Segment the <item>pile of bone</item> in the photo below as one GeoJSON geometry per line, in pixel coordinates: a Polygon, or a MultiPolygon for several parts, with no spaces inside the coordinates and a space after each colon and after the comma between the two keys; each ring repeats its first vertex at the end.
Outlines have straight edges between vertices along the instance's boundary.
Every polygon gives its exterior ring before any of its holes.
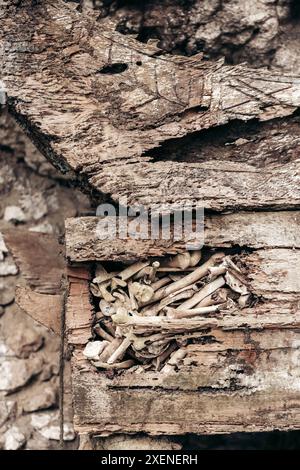
{"type": "Polygon", "coordinates": [[[226,312],[249,305],[251,296],[248,290],[246,281],[240,269],[231,258],[223,253],[215,253],[205,262],[201,262],[201,250],[176,255],[171,258],[150,262],[137,262],[128,266],[120,272],[107,272],[101,264],[97,266],[96,275],[91,284],[91,291],[100,308],[95,314],[93,330],[95,340],[88,343],[84,350],[84,355],[96,368],[117,370],[132,368],[138,372],[151,369],[166,372],[174,370],[186,355],[186,344],[203,336],[204,329],[215,325],[216,318],[226,312]]]}

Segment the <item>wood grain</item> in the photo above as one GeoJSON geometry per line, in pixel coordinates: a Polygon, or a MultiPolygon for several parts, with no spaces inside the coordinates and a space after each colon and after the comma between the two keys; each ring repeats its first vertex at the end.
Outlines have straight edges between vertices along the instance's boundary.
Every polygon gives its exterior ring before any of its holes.
{"type": "Polygon", "coordinates": [[[204,61],[201,55],[186,57],[163,54],[156,46],[145,44],[97,23],[94,19],[78,12],[73,5],[59,0],[44,2],[22,2],[21,6],[2,7],[0,13],[1,77],[6,85],[9,108],[42,152],[62,171],[69,171],[85,190],[96,190],[109,196],[116,202],[127,196],[129,204],[142,204],[153,211],[159,209],[172,213],[175,204],[180,207],[190,203],[219,211],[231,208],[294,208],[299,206],[299,154],[292,139],[299,139],[298,130],[281,128],[283,133],[293,137],[289,142],[283,137],[270,139],[262,154],[257,150],[262,146],[258,140],[251,143],[252,153],[261,154],[261,161],[267,162],[277,156],[280,143],[293,158],[285,160],[281,166],[270,164],[259,168],[242,159],[222,159],[184,164],[168,160],[168,143],[175,139],[236,120],[247,121],[255,119],[263,121],[291,115],[300,104],[300,79],[263,69],[252,69],[243,64],[234,66],[224,65],[223,61],[204,61]],[[149,152],[162,146],[166,155],[162,161],[153,159],[149,152]]]}
{"type": "MultiPolygon", "coordinates": [[[[278,212],[240,212],[231,214],[215,215],[206,214],[204,220],[205,228],[204,237],[195,236],[195,246],[203,238],[203,243],[207,246],[225,248],[235,246],[253,248],[300,248],[300,211],[280,211],[278,212]]],[[[171,235],[169,240],[157,239],[147,239],[139,240],[129,236],[123,239],[112,236],[113,234],[99,225],[101,219],[97,217],[68,218],[65,223],[66,229],[66,254],[69,261],[76,262],[103,260],[117,261],[142,259],[148,256],[160,256],[186,251],[186,243],[182,240],[174,241],[173,229],[171,225],[171,235]],[[106,234],[111,235],[110,239],[105,239],[106,234]]]]}

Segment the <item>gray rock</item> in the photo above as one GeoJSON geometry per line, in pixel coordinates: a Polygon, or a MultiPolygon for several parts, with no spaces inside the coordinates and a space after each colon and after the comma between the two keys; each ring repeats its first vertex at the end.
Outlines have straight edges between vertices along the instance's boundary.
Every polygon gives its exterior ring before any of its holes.
{"type": "MultiPolygon", "coordinates": [[[[39,431],[43,437],[47,439],[59,441],[60,439],[60,426],[58,425],[51,425],[49,426],[44,428],[39,431]]],[[[64,441],[71,441],[75,439],[75,434],[73,426],[71,423],[64,423],[64,433],[63,437],[64,441]]]]}
{"type": "Polygon", "coordinates": [[[22,387],[28,383],[30,379],[37,375],[42,369],[42,359],[34,358],[30,361],[19,359],[12,357],[7,357],[5,358],[0,358],[0,391],[8,392],[12,392],[22,387]]]}
{"type": "Polygon", "coordinates": [[[7,450],[15,450],[19,449],[24,445],[26,441],[26,437],[17,426],[13,426],[5,433],[4,438],[4,449],[7,450]]]}
{"type": "Polygon", "coordinates": [[[46,384],[42,383],[37,385],[31,393],[31,396],[26,399],[23,404],[23,410],[26,412],[31,412],[46,409],[56,405],[57,403],[57,392],[56,387],[50,384],[46,384]]]}
{"type": "Polygon", "coordinates": [[[44,194],[40,192],[34,192],[36,193],[25,194],[21,199],[21,204],[24,211],[26,215],[27,220],[31,220],[38,221],[43,217],[47,215],[48,211],[47,202],[45,199],[44,194]]]}
{"type": "Polygon", "coordinates": [[[5,423],[16,409],[16,402],[12,400],[7,400],[1,399],[0,402],[0,428],[5,423]]]}
{"type": "Polygon", "coordinates": [[[15,287],[14,283],[10,282],[8,282],[0,281],[0,305],[2,306],[6,306],[13,302],[15,297],[15,287]]]}
{"type": "Polygon", "coordinates": [[[6,246],[2,235],[0,231],[0,261],[4,260],[4,256],[8,253],[8,250],[6,246]]]}
{"type": "MultiPolygon", "coordinates": [[[[56,412],[49,412],[33,414],[31,419],[31,423],[34,429],[39,431],[42,436],[47,439],[59,441],[60,437],[59,412],[55,411],[56,412]]],[[[70,441],[74,440],[76,436],[74,430],[72,423],[64,423],[64,441],[70,441]]]]}
{"type": "Polygon", "coordinates": [[[2,260],[4,261],[0,261],[0,276],[18,275],[18,269],[14,262],[10,260],[2,260]]]}
{"type": "Polygon", "coordinates": [[[26,216],[24,212],[21,207],[15,206],[7,206],[5,209],[4,216],[4,220],[7,222],[18,223],[22,223],[26,222],[26,216]]]}
{"type": "Polygon", "coordinates": [[[46,222],[35,225],[34,227],[29,228],[29,231],[34,232],[45,233],[52,234],[54,233],[54,229],[52,225],[50,223],[46,222]]]}

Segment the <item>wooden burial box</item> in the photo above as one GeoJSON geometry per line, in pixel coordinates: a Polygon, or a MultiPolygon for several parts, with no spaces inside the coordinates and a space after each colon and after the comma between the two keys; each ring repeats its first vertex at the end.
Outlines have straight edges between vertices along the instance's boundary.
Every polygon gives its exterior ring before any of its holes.
{"type": "Polygon", "coordinates": [[[93,262],[105,261],[130,261],[147,258],[147,253],[152,256],[184,251],[184,247],[170,241],[164,248],[155,241],[111,240],[107,243],[96,236],[97,217],[90,217],[66,220],[66,247],[68,260],[71,266],[68,271],[69,292],[66,310],[66,331],[68,342],[72,349],[72,377],[74,401],[75,425],[78,432],[102,435],[109,435],[115,433],[148,433],[152,435],[194,433],[206,434],[296,429],[300,427],[299,370],[300,320],[299,303],[300,281],[298,273],[300,265],[299,248],[299,213],[274,212],[242,213],[210,216],[206,218],[205,243],[208,248],[228,249],[232,245],[243,247],[239,252],[245,268],[250,291],[259,297],[260,301],[252,307],[242,309],[229,315],[203,318],[203,334],[200,341],[186,346],[187,353],[178,370],[165,374],[160,371],[133,372],[129,369],[118,375],[112,375],[103,370],[96,370],[83,356],[82,351],[92,334],[93,307],[90,302],[89,283],[91,279],[93,262]]]}

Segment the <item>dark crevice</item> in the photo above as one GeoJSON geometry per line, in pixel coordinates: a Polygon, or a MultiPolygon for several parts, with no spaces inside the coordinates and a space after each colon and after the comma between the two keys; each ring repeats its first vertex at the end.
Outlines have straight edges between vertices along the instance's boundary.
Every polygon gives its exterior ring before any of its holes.
{"type": "Polygon", "coordinates": [[[271,432],[260,432],[254,433],[248,432],[227,434],[209,435],[205,435],[187,434],[183,436],[172,438],[177,442],[183,445],[183,450],[267,450],[278,450],[282,449],[287,450],[298,450],[300,445],[300,431],[280,431],[276,430],[271,432]]]}
{"type": "Polygon", "coordinates": [[[300,22],[300,1],[298,0],[292,0],[290,8],[290,18],[293,23],[297,23],[300,22]]]}
{"type": "Polygon", "coordinates": [[[2,144],[0,144],[0,151],[4,153],[13,154],[14,152],[12,148],[6,145],[2,144]]]}
{"type": "Polygon", "coordinates": [[[250,165],[256,168],[269,168],[288,163],[299,158],[300,125],[299,110],[294,115],[288,118],[280,118],[265,122],[260,122],[257,118],[248,121],[234,120],[226,124],[194,132],[179,138],[170,139],[162,143],[159,147],[146,151],[143,155],[151,158],[153,162],[173,161],[183,163],[201,163],[209,161],[228,161],[250,165]],[[283,134],[288,138],[284,141],[283,134]]]}
{"type": "MultiPolygon", "coordinates": [[[[249,387],[234,385],[232,381],[228,387],[212,387],[208,386],[198,387],[193,390],[185,390],[185,393],[190,395],[197,394],[201,393],[214,395],[224,393],[227,395],[232,393],[233,394],[237,391],[245,390],[249,391],[249,387]]],[[[150,393],[160,391],[164,393],[168,393],[169,391],[173,395],[178,394],[182,394],[182,389],[174,387],[169,388],[165,386],[155,386],[143,385],[137,385],[131,386],[129,388],[130,391],[141,391],[146,390],[150,393]]],[[[120,391],[124,392],[124,389],[128,389],[128,386],[124,387],[124,386],[109,385],[108,383],[107,388],[114,391],[120,391]]]]}
{"type": "Polygon", "coordinates": [[[128,65],[124,63],[114,63],[107,65],[102,68],[95,73],[105,74],[109,74],[113,75],[114,74],[118,74],[122,73],[128,69],[128,65]]]}

